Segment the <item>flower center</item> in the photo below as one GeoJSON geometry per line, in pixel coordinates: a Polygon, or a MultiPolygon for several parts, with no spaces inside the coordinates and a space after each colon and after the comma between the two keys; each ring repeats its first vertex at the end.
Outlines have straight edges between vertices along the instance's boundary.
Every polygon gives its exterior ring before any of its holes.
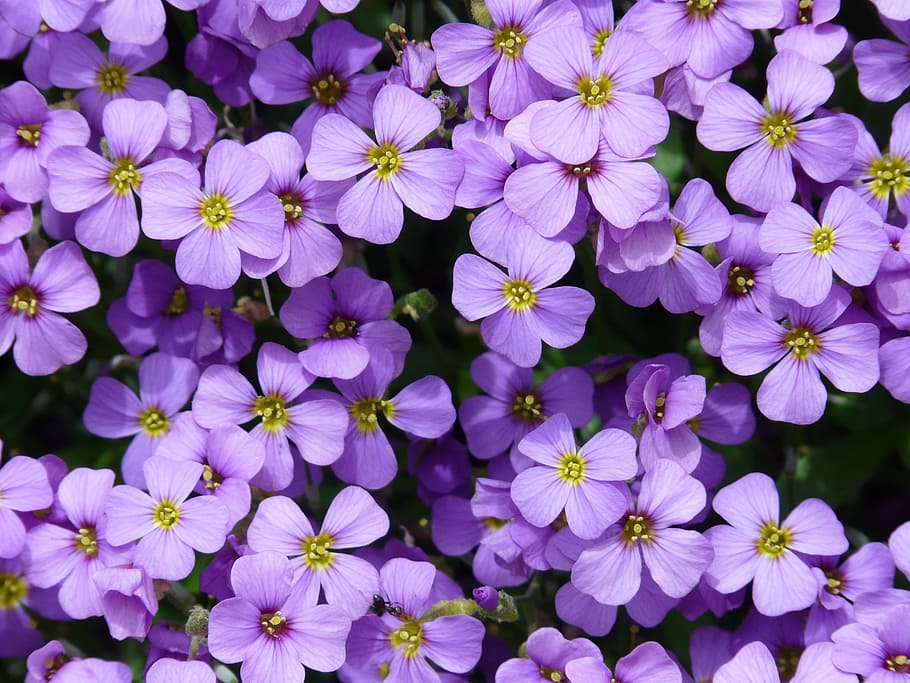
{"type": "Polygon", "coordinates": [[[566,681],[565,674],[555,669],[544,665],[540,665],[539,670],[541,678],[547,681],[551,681],[553,683],[562,683],[566,681]]]}
{"type": "Polygon", "coordinates": [[[728,272],[727,294],[731,296],[743,296],[749,293],[751,288],[755,286],[754,273],[751,268],[745,266],[733,265],[728,272]]]}
{"type": "Polygon", "coordinates": [[[837,574],[835,570],[825,570],[826,580],[827,578],[824,588],[825,591],[832,595],[840,595],[843,588],[843,578],[837,574]]]}
{"type": "Polygon", "coordinates": [[[666,392],[659,392],[655,400],[655,408],[653,414],[653,419],[655,423],[661,423],[665,414],[666,398],[666,392]]]}
{"type": "Polygon", "coordinates": [[[339,316],[335,316],[330,323],[323,337],[332,339],[345,338],[350,338],[356,336],[357,321],[339,316]]]}
{"type": "Polygon", "coordinates": [[[781,148],[791,143],[795,140],[797,134],[797,130],[791,119],[790,115],[785,112],[765,116],[760,125],[761,130],[766,136],[767,143],[777,148],[781,148]]]}
{"type": "Polygon", "coordinates": [[[189,306],[188,297],[185,289],[183,286],[179,286],[173,293],[168,307],[165,309],[164,314],[169,317],[174,317],[183,313],[187,310],[189,306]]]}
{"type": "Polygon", "coordinates": [[[905,674],[910,673],[910,657],[906,654],[899,654],[888,657],[885,662],[885,665],[888,670],[893,672],[905,674]]]}
{"type": "Polygon", "coordinates": [[[566,170],[568,174],[574,177],[586,177],[594,173],[595,169],[594,165],[590,162],[580,165],[567,165],[566,170]]]}
{"type": "Polygon", "coordinates": [[[521,28],[516,26],[508,26],[500,29],[494,34],[493,43],[494,49],[501,52],[507,57],[514,59],[520,57],[527,42],[528,36],[522,32],[521,28]]]}
{"type": "Polygon", "coordinates": [[[541,413],[542,409],[542,404],[539,398],[536,394],[530,392],[516,395],[511,408],[512,415],[521,420],[529,424],[536,424],[542,422],[544,418],[541,413]]]}
{"type": "Polygon", "coordinates": [[[142,429],[149,437],[160,437],[168,431],[169,427],[169,420],[159,408],[154,407],[150,407],[141,412],[138,419],[142,429]]]}
{"type": "Polygon", "coordinates": [[[40,680],[48,681],[52,680],[56,673],[70,660],[62,654],[55,655],[57,656],[46,658],[43,663],[44,671],[43,678],[40,680]]]}
{"type": "Polygon", "coordinates": [[[595,56],[600,57],[602,54],[606,43],[612,32],[608,29],[603,29],[594,36],[592,47],[592,51],[595,56]]]}
{"type": "Polygon", "coordinates": [[[799,0],[797,16],[797,22],[801,24],[807,24],[812,23],[813,19],[812,11],[814,4],[814,0],[799,0]]]}
{"type": "Polygon", "coordinates": [[[786,551],[791,539],[791,535],[789,530],[780,528],[771,523],[766,523],[761,529],[759,538],[756,544],[758,551],[765,556],[772,558],[776,558],[782,555],[786,551]]]}
{"type": "Polygon", "coordinates": [[[565,482],[573,486],[577,486],[583,482],[585,469],[585,461],[579,454],[573,452],[565,454],[561,457],[557,467],[557,472],[560,478],[565,482]]]}
{"type": "Polygon", "coordinates": [[[405,658],[411,658],[416,656],[420,645],[422,641],[422,631],[420,625],[415,621],[409,620],[400,624],[396,629],[391,632],[389,636],[391,644],[394,648],[403,648],[405,658]]]}
{"type": "Polygon", "coordinates": [[[74,545],[77,551],[82,552],[90,558],[96,557],[98,553],[98,545],[96,531],[93,526],[86,526],[79,529],[75,537],[74,545]]]}
{"type": "Polygon", "coordinates": [[[13,291],[12,295],[7,300],[7,304],[12,314],[16,315],[20,314],[30,318],[36,316],[39,310],[38,297],[36,293],[28,286],[23,286],[13,291]]]}
{"type": "Polygon", "coordinates": [[[506,281],[503,287],[504,297],[508,306],[513,310],[517,312],[521,312],[533,307],[536,301],[536,295],[532,288],[531,283],[523,279],[513,279],[506,281]]]}
{"type": "Polygon", "coordinates": [[[233,211],[229,201],[225,196],[216,193],[206,196],[201,203],[199,207],[199,213],[206,227],[215,230],[219,230],[228,226],[232,219],[233,211]]]}
{"type": "Polygon", "coordinates": [[[367,153],[367,161],[376,166],[375,172],[381,180],[387,180],[394,174],[401,170],[401,157],[396,147],[390,143],[384,143],[384,144],[372,147],[367,153]]]}
{"type": "Polygon", "coordinates": [[[260,395],[254,403],[253,410],[255,414],[261,417],[263,428],[269,432],[277,432],[283,430],[288,422],[288,416],[285,406],[285,402],[283,398],[274,394],[264,395],[260,395]]]}
{"type": "Polygon", "coordinates": [[[115,95],[121,93],[125,88],[128,82],[129,78],[126,68],[121,65],[112,63],[106,65],[98,70],[96,74],[99,89],[106,95],[115,95]]]}
{"type": "Polygon", "coordinates": [[[703,18],[707,18],[715,11],[716,7],[720,0],[687,0],[686,4],[688,13],[690,17],[703,18]]]}
{"type": "Polygon", "coordinates": [[[208,463],[203,466],[202,480],[206,489],[210,491],[215,491],[224,481],[224,477],[214,470],[208,463]]]}
{"type": "Polygon", "coordinates": [[[820,349],[819,339],[814,335],[805,327],[798,327],[791,330],[785,337],[784,342],[784,346],[791,351],[798,360],[806,360],[810,354],[817,353],[820,349]]]}
{"type": "Polygon", "coordinates": [[[0,610],[5,611],[17,607],[24,601],[27,596],[28,590],[28,585],[23,576],[14,575],[12,573],[0,572],[0,610]]]}
{"type": "Polygon", "coordinates": [[[222,308],[219,306],[214,306],[208,303],[206,303],[202,314],[212,320],[219,329],[221,329],[222,308]]]}
{"type": "Polygon", "coordinates": [[[776,663],[781,681],[786,682],[791,680],[795,675],[802,651],[792,646],[782,646],[776,656],[776,663]]]}
{"type": "Polygon", "coordinates": [[[350,407],[350,412],[352,416],[357,422],[357,427],[360,432],[365,433],[370,433],[374,431],[378,428],[378,412],[382,412],[388,419],[394,414],[395,410],[391,401],[385,400],[375,397],[367,397],[354,402],[350,407]]]}
{"type": "Polygon", "coordinates": [[[328,533],[322,533],[317,536],[311,536],[304,539],[301,543],[301,549],[304,554],[304,560],[308,567],[313,570],[323,570],[328,568],[334,559],[330,549],[333,543],[333,539],[328,533]]]}
{"type": "Polygon", "coordinates": [[[631,546],[640,541],[644,543],[649,543],[653,538],[649,521],[644,516],[630,512],[628,516],[623,528],[622,537],[626,544],[631,546]]]}
{"type": "Polygon", "coordinates": [[[260,627],[262,632],[270,638],[279,639],[283,635],[287,628],[287,618],[278,611],[269,613],[261,613],[260,618],[260,627]]]}
{"type": "Polygon", "coordinates": [[[344,90],[344,87],[341,81],[337,80],[334,74],[329,73],[325,75],[312,85],[311,89],[316,100],[322,104],[327,105],[335,105],[342,95],[344,90]]]}
{"type": "Polygon", "coordinates": [[[153,512],[153,520],[161,529],[170,530],[178,524],[180,516],[180,510],[177,504],[168,500],[163,500],[158,502],[153,512]]]}
{"type": "Polygon", "coordinates": [[[582,103],[590,107],[599,107],[609,102],[611,98],[612,83],[606,76],[600,76],[593,80],[589,76],[584,76],[577,82],[577,89],[582,103]]]}
{"type": "Polygon", "coordinates": [[[508,522],[508,520],[505,520],[491,517],[487,517],[483,519],[484,523],[490,531],[496,531],[504,527],[508,522]]]}
{"type": "Polygon", "coordinates": [[[812,244],[811,251],[820,256],[824,256],[834,248],[836,241],[833,228],[826,226],[821,226],[813,230],[812,235],[812,244]]]}
{"type": "Polygon", "coordinates": [[[30,124],[28,125],[22,125],[17,128],[16,133],[19,139],[19,145],[23,147],[38,147],[41,140],[41,132],[42,124],[30,124]]]}
{"type": "Polygon", "coordinates": [[[108,181],[116,195],[121,196],[129,195],[130,191],[138,189],[143,178],[136,168],[135,163],[131,158],[122,158],[110,172],[108,177],[108,181]]]}
{"type": "Polygon", "coordinates": [[[910,166],[904,158],[899,156],[884,156],[871,163],[868,170],[872,178],[870,185],[870,190],[877,199],[886,199],[892,190],[896,196],[902,195],[910,190],[910,166]]]}
{"type": "Polygon", "coordinates": [[[281,202],[285,213],[285,222],[290,223],[294,222],[302,215],[303,211],[302,207],[303,203],[301,198],[295,194],[287,193],[278,196],[281,202]]]}

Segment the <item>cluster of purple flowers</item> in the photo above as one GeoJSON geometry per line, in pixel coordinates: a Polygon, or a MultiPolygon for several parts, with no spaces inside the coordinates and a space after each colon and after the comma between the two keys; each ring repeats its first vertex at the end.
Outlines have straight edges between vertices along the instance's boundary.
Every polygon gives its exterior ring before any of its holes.
{"type": "Polygon", "coordinates": [[[338,17],[311,28],[319,12],[349,13],[358,0],[167,0],[0,0],[0,58],[22,57],[23,79],[0,89],[0,350],[26,375],[48,376],[86,356],[90,343],[67,315],[99,304],[99,257],[133,258],[131,280],[104,311],[109,329],[134,361],[115,377],[113,359],[100,359],[83,414],[84,429],[101,439],[130,439],[117,469],[71,468],[57,456],[12,456],[0,465],[0,657],[27,657],[27,681],[131,681],[132,670],[46,638],[30,615],[61,621],[103,617],[113,638],[150,642],[144,674],[148,683],[225,681],[231,664],[245,683],[304,680],[306,669],[336,673],[343,682],[457,683],[480,671],[497,683],[653,683],[910,682],[910,592],[894,587],[896,569],[910,579],[910,521],[894,530],[887,544],[849,535],[828,503],[812,497],[783,510],[775,480],[758,471],[727,481],[727,462],[713,447],[744,444],[757,429],[749,387],[730,381],[709,381],[676,352],[642,358],[607,353],[580,368],[541,363],[582,340],[597,303],[592,291],[563,283],[578,266],[626,304],[700,316],[699,345],[718,374],[764,375],[756,394],[757,409],[769,420],[806,426],[820,420],[837,392],[865,393],[880,383],[900,402],[910,398],[910,103],[898,108],[884,149],[859,118],[829,106],[837,83],[829,63],[856,64],[860,92],[871,101],[895,101],[910,87],[910,15],[906,0],[871,0],[900,43],[876,38],[848,46],[838,0],[638,0],[619,18],[609,0],[475,0],[474,23],[445,23],[423,44],[393,25],[394,66],[376,70],[382,43],[338,17]],[[469,208],[471,253],[453,255],[451,299],[462,329],[486,343],[458,394],[437,374],[407,375],[412,336],[398,315],[424,316],[354,262],[353,250],[408,238],[406,211],[433,222],[469,208]],[[185,53],[186,67],[228,106],[307,104],[282,133],[222,128],[210,104],[143,73],[167,56],[166,16],[191,14],[199,26],[185,53]],[[688,119],[705,150],[737,153],[724,178],[734,214],[707,178],[668,183],[655,160],[676,119],[688,119]],[[704,624],[693,630],[689,666],[650,639],[611,659],[595,642],[623,619],[653,629],[674,610],[689,621],[738,613],[746,616],[730,631],[704,624]],[[520,658],[505,650],[493,624],[518,619],[513,587],[551,582],[556,615],[576,639],[535,620],[520,658]],[[428,515],[424,549],[408,532],[393,540],[382,491],[406,470],[428,515]],[[158,603],[192,575],[212,604],[192,609],[179,639],[158,603]],[[761,101],[735,82],[734,70],[751,58],[758,30],[770,51],[761,101]],[[233,289],[257,280],[268,297],[268,277],[288,290],[276,312],[268,298],[259,317],[238,304],[233,289]],[[471,565],[466,581],[449,577],[457,557],[471,565]],[[159,240],[167,261],[147,257],[142,244],[159,240]],[[311,56],[298,50],[308,33],[311,56]]]}

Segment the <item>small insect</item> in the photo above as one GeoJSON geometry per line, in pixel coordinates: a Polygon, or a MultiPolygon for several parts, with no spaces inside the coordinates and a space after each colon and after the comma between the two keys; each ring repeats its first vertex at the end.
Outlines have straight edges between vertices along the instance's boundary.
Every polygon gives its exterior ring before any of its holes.
{"type": "Polygon", "coordinates": [[[403,613],[403,609],[401,605],[388,601],[379,594],[373,594],[372,603],[369,609],[370,612],[378,616],[381,616],[385,613],[391,614],[392,616],[401,617],[403,613]]]}

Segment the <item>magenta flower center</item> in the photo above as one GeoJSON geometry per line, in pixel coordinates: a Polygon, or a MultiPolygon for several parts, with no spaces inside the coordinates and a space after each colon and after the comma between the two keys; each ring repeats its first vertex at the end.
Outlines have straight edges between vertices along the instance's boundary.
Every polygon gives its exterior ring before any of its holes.
{"type": "Polygon", "coordinates": [[[323,336],[330,339],[347,338],[356,336],[357,321],[339,316],[335,316],[329,324],[326,332],[323,336]]]}
{"type": "Polygon", "coordinates": [[[690,17],[703,18],[707,18],[715,11],[716,7],[720,0],[687,0],[686,5],[690,17]]]}
{"type": "Polygon", "coordinates": [[[517,312],[522,312],[533,307],[536,302],[536,295],[530,282],[524,279],[517,278],[506,281],[503,287],[503,293],[508,307],[517,312]]]}
{"type": "Polygon", "coordinates": [[[220,487],[224,480],[223,476],[214,470],[208,463],[203,466],[202,480],[206,489],[212,491],[220,487]]]}
{"type": "Polygon", "coordinates": [[[177,526],[180,518],[180,510],[177,504],[168,500],[163,500],[158,502],[153,511],[153,521],[162,529],[169,530],[177,526]]]}
{"type": "Polygon", "coordinates": [[[173,317],[184,313],[189,307],[188,297],[185,289],[183,286],[179,286],[173,293],[168,307],[165,310],[163,314],[169,317],[173,317]]]}
{"type": "Polygon", "coordinates": [[[136,168],[135,162],[130,158],[121,158],[108,175],[108,181],[116,195],[121,196],[126,196],[133,190],[138,189],[143,178],[136,168]]]}
{"type": "Polygon", "coordinates": [[[408,620],[400,624],[391,632],[389,636],[391,644],[394,648],[401,648],[405,657],[410,658],[417,656],[420,644],[422,643],[422,630],[420,624],[413,620],[408,620]]]}
{"type": "Polygon", "coordinates": [[[394,415],[395,409],[391,401],[382,399],[377,397],[367,397],[354,402],[350,407],[350,413],[355,420],[358,430],[363,433],[371,433],[378,428],[378,412],[382,412],[388,419],[394,415]]]}
{"type": "Polygon", "coordinates": [[[779,527],[772,523],[768,523],[763,525],[760,531],[760,535],[756,543],[758,551],[762,554],[770,558],[776,558],[782,555],[786,551],[791,539],[791,534],[789,530],[779,527]]]}
{"type": "Polygon", "coordinates": [[[381,180],[387,180],[393,175],[401,170],[401,157],[396,146],[391,143],[384,143],[380,145],[372,147],[367,153],[367,158],[368,162],[376,166],[375,172],[381,180]]]}
{"type": "Polygon", "coordinates": [[[215,230],[219,230],[228,226],[231,221],[233,214],[233,210],[227,197],[217,193],[205,197],[199,207],[199,213],[206,227],[215,230]]]}
{"type": "Polygon", "coordinates": [[[23,577],[12,573],[0,572],[0,609],[5,610],[13,609],[21,604],[26,598],[28,591],[28,585],[23,577]]]}
{"type": "Polygon", "coordinates": [[[812,23],[813,19],[812,11],[814,4],[814,0],[799,0],[797,15],[797,22],[801,24],[807,24],[812,23]]]}
{"type": "Polygon", "coordinates": [[[126,88],[129,78],[126,68],[121,65],[111,63],[100,68],[96,73],[96,77],[99,89],[106,95],[115,95],[119,94],[126,88]]]}
{"type": "Polygon", "coordinates": [[[886,658],[885,665],[888,670],[893,672],[905,674],[910,673],[910,657],[906,654],[899,654],[886,658]]]}
{"type": "Polygon", "coordinates": [[[771,114],[763,118],[760,127],[762,132],[765,134],[767,143],[777,148],[781,148],[791,143],[796,139],[797,133],[797,129],[789,114],[785,112],[781,112],[771,114]]]}
{"type": "Polygon", "coordinates": [[[500,29],[494,34],[493,43],[494,50],[499,51],[504,55],[509,58],[515,59],[520,57],[528,39],[527,35],[523,33],[521,27],[515,26],[507,26],[500,29]]]}
{"type": "Polygon", "coordinates": [[[612,83],[606,76],[602,75],[595,79],[591,79],[588,75],[583,77],[577,82],[577,90],[582,103],[589,107],[598,107],[608,103],[611,99],[612,83]]]}
{"type": "Polygon", "coordinates": [[[584,458],[577,453],[572,452],[565,454],[561,457],[557,466],[557,473],[562,481],[574,487],[580,485],[584,480],[584,473],[586,468],[584,458]]]}
{"type": "Polygon", "coordinates": [[[154,438],[164,435],[169,430],[169,421],[166,415],[157,407],[150,407],[141,412],[138,418],[141,427],[145,434],[154,438]]]}
{"type": "Polygon", "coordinates": [[[538,396],[532,392],[516,395],[511,408],[512,415],[528,424],[536,424],[542,422],[544,418],[542,415],[542,404],[538,396]]]}
{"type": "Polygon", "coordinates": [[[303,553],[304,560],[308,567],[313,570],[323,570],[328,568],[332,564],[333,556],[330,549],[333,544],[333,539],[331,535],[323,532],[316,536],[311,536],[304,539],[301,543],[301,549],[303,553]]]}
{"type": "Polygon", "coordinates": [[[285,212],[285,223],[292,223],[298,219],[303,214],[303,202],[301,198],[295,194],[289,193],[278,195],[285,212]]]}
{"type": "Polygon", "coordinates": [[[820,256],[824,256],[834,248],[836,240],[833,227],[825,226],[821,226],[813,230],[811,238],[812,240],[812,245],[811,249],[813,253],[820,256]]]}
{"type": "Polygon", "coordinates": [[[653,535],[650,522],[645,516],[631,512],[628,516],[623,528],[622,537],[626,544],[630,546],[635,545],[636,542],[650,543],[653,539],[653,535]]]}
{"type": "Polygon", "coordinates": [[[16,132],[18,139],[19,145],[23,147],[30,147],[35,148],[39,146],[41,138],[41,132],[42,124],[29,124],[27,125],[21,125],[17,128],[16,132]]]}
{"type": "Polygon", "coordinates": [[[745,266],[733,265],[728,272],[727,294],[731,296],[742,296],[746,295],[750,292],[751,288],[755,286],[754,273],[751,269],[745,266]]]}
{"type": "Polygon", "coordinates": [[[868,170],[873,179],[870,184],[870,190],[875,197],[880,200],[886,199],[892,191],[898,197],[910,191],[910,166],[904,158],[899,156],[890,157],[886,155],[872,162],[868,170]]]}
{"type": "Polygon", "coordinates": [[[96,557],[98,553],[98,545],[96,531],[93,526],[86,526],[80,528],[75,536],[74,543],[76,550],[83,553],[90,558],[96,557]]]}
{"type": "Polygon", "coordinates": [[[553,683],[562,683],[566,681],[565,674],[555,669],[540,664],[539,670],[541,678],[547,681],[551,681],[553,683]]]}
{"type": "Polygon", "coordinates": [[[275,639],[279,639],[287,629],[287,618],[282,615],[280,611],[276,611],[271,613],[262,613],[260,616],[260,627],[263,633],[267,636],[275,639]]]}
{"type": "Polygon", "coordinates": [[[253,412],[261,418],[263,427],[267,432],[277,432],[283,430],[288,422],[288,415],[285,406],[285,402],[283,398],[275,394],[268,394],[270,395],[260,396],[254,401],[253,412]]]}
{"type": "Polygon", "coordinates": [[[322,104],[327,105],[332,105],[336,104],[343,94],[344,88],[343,84],[331,73],[325,75],[312,85],[311,89],[316,100],[322,104]]]}
{"type": "Polygon", "coordinates": [[[587,177],[596,171],[595,167],[591,162],[580,165],[567,165],[566,170],[568,174],[574,177],[587,177]]]}
{"type": "Polygon", "coordinates": [[[811,354],[819,352],[820,348],[819,339],[811,333],[809,329],[805,327],[797,327],[788,332],[784,339],[784,346],[793,353],[798,360],[806,360],[811,354]]]}
{"type": "Polygon", "coordinates": [[[38,296],[29,286],[23,286],[13,291],[12,295],[7,300],[7,304],[11,312],[15,315],[19,314],[30,318],[36,316],[39,310],[39,305],[38,296]]]}

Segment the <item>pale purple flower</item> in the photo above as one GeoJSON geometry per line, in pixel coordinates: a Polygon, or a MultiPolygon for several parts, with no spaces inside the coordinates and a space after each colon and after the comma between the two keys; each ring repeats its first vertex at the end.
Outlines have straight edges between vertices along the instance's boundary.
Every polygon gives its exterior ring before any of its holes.
{"type": "Polygon", "coordinates": [[[231,582],[236,596],[220,602],[212,608],[209,618],[208,644],[212,656],[227,663],[241,662],[241,677],[245,683],[268,683],[274,681],[303,681],[306,667],[319,671],[335,671],[345,662],[345,639],[351,627],[350,620],[341,609],[331,605],[316,605],[311,593],[293,583],[293,566],[287,558],[277,553],[265,552],[239,558],[231,569],[231,582]]]}
{"type": "MultiPolygon", "coordinates": [[[[745,680],[751,680],[757,683],[780,683],[782,679],[779,666],[765,644],[755,641],[741,648],[731,660],[719,668],[712,679],[714,683],[740,683],[745,680]]],[[[835,646],[830,643],[817,643],[808,647],[801,655],[795,674],[788,680],[792,683],[856,683],[856,677],[844,671],[831,660],[835,646]]]]}
{"type": "Polygon", "coordinates": [[[842,26],[828,23],[836,17],[840,10],[840,0],[813,0],[811,5],[799,0],[783,0],[784,17],[777,27],[785,29],[783,33],[775,37],[774,44],[778,51],[793,49],[817,64],[826,64],[834,60],[842,51],[847,41],[848,35],[847,30],[842,26]]]}
{"type": "Polygon", "coordinates": [[[438,128],[441,122],[441,111],[431,102],[403,86],[386,85],[377,94],[373,107],[373,126],[376,138],[375,142],[354,123],[339,114],[327,114],[316,123],[307,164],[310,172],[317,180],[341,181],[367,172],[339,200],[337,211],[338,226],[345,234],[379,244],[388,244],[396,240],[403,226],[403,204],[425,219],[442,220],[450,214],[454,205],[455,190],[463,175],[463,164],[454,152],[441,148],[432,148],[410,151],[418,143],[438,128]]]}
{"type": "Polygon", "coordinates": [[[490,348],[503,354],[519,366],[532,367],[540,360],[542,341],[555,348],[565,348],[577,343],[584,333],[585,325],[594,308],[594,298],[587,291],[574,287],[549,287],[567,273],[574,259],[574,252],[569,244],[562,242],[549,242],[540,237],[515,244],[507,264],[508,274],[476,255],[462,254],[455,263],[452,302],[460,314],[472,321],[483,318],[480,332],[490,348]]]}
{"type": "Polygon", "coordinates": [[[766,616],[777,616],[808,607],[816,598],[816,581],[803,555],[835,556],[844,552],[848,545],[842,526],[829,506],[819,499],[809,499],[801,502],[781,523],[778,492],[772,479],[764,474],[752,472],[716,493],[713,503],[714,510],[730,524],[712,527],[705,534],[714,545],[714,560],[706,574],[712,586],[725,593],[736,591],[754,579],[752,597],[757,610],[766,616]]]}
{"type": "Polygon", "coordinates": [[[0,183],[0,244],[6,244],[28,233],[32,229],[33,215],[31,206],[13,199],[0,183]]]}
{"type": "Polygon", "coordinates": [[[683,679],[680,667],[661,645],[651,640],[640,644],[631,652],[617,660],[613,672],[597,657],[583,657],[569,661],[565,668],[570,681],[598,682],[645,683],[682,683],[683,679]]]}
{"type": "Polygon", "coordinates": [[[129,638],[144,640],[150,629],[153,617],[158,611],[158,602],[152,578],[146,570],[141,567],[129,564],[99,569],[94,576],[95,583],[101,595],[103,614],[111,637],[118,640],[129,638]]]}
{"type": "Polygon", "coordinates": [[[22,521],[16,513],[20,511],[25,512],[49,508],[53,502],[54,496],[46,470],[39,461],[25,456],[16,456],[7,461],[0,469],[0,540],[0,558],[14,558],[22,552],[26,542],[26,530],[22,521]]]}
{"type": "Polygon", "coordinates": [[[888,544],[893,555],[895,566],[907,576],[910,577],[910,521],[901,525],[891,534],[888,544]]]}
{"type": "Polygon", "coordinates": [[[260,503],[248,532],[248,544],[254,552],[274,551],[290,557],[293,565],[295,590],[303,590],[314,605],[322,590],[328,603],[339,607],[353,619],[365,614],[379,588],[379,574],[371,564],[363,559],[337,550],[363,547],[385,536],[390,528],[388,515],[363,488],[347,487],[339,492],[330,504],[318,533],[300,509],[291,499],[281,496],[271,497],[260,503]]]}
{"type": "Polygon", "coordinates": [[[886,102],[896,99],[910,86],[910,57],[907,52],[910,45],[910,20],[895,21],[886,18],[882,21],[901,42],[882,39],[865,40],[856,44],[853,53],[853,59],[856,65],[860,92],[868,99],[877,102],[886,102]]]}
{"type": "Polygon", "coordinates": [[[163,658],[156,661],[146,672],[146,683],[216,683],[215,673],[209,665],[200,661],[180,661],[175,659],[163,658]]]}
{"type": "Polygon", "coordinates": [[[227,508],[214,497],[204,496],[187,499],[202,473],[202,465],[192,462],[183,462],[162,458],[151,458],[142,466],[149,493],[127,485],[115,487],[108,496],[106,503],[107,535],[109,543],[123,545],[138,540],[135,550],[134,562],[143,568],[154,578],[177,580],[183,579],[192,571],[195,561],[194,549],[204,553],[214,553],[224,545],[229,516],[227,508]]]}
{"type": "Polygon", "coordinates": [[[893,206],[905,216],[910,218],[910,103],[899,108],[893,117],[891,138],[886,152],[880,151],[874,139],[859,120],[855,120],[859,133],[855,163],[843,179],[854,181],[852,188],[872,206],[876,209],[882,218],[887,219],[893,206]]]}
{"type": "Polygon", "coordinates": [[[551,683],[555,680],[566,680],[567,665],[574,660],[585,658],[592,658],[599,662],[603,661],[600,649],[591,641],[586,638],[576,638],[568,641],[559,631],[551,627],[543,627],[530,634],[526,644],[527,657],[509,659],[498,667],[495,677],[495,683],[551,683]]]}

